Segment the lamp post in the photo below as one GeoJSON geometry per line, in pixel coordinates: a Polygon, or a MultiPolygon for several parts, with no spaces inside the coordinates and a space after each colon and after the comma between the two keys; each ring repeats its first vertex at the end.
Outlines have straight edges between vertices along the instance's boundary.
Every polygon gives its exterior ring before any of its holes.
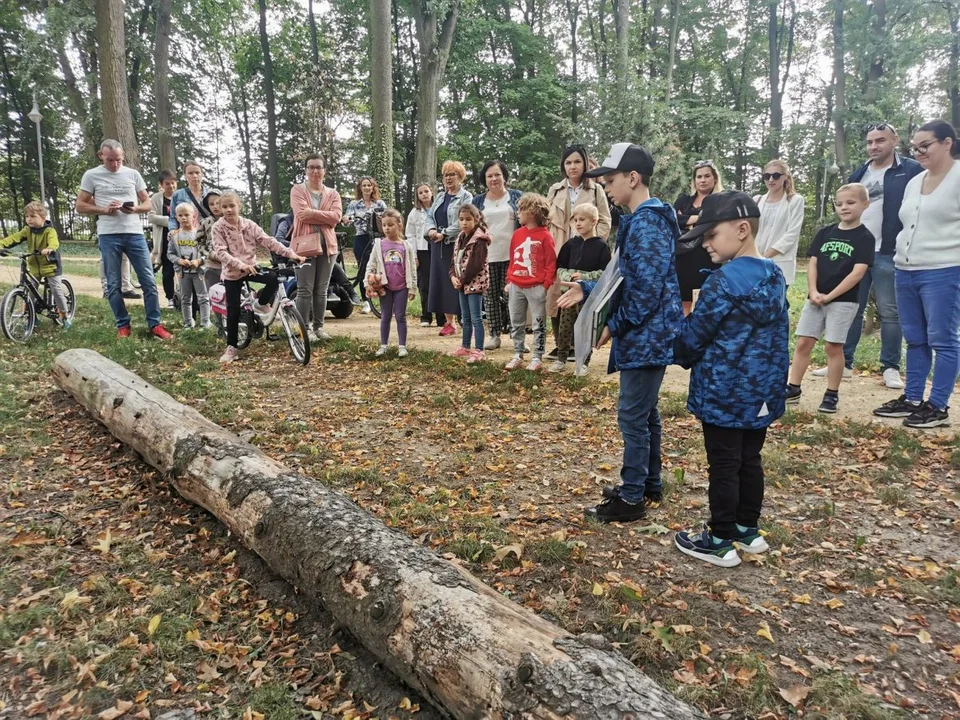
{"type": "Polygon", "coordinates": [[[35,91],[33,97],[33,106],[27,117],[36,124],[39,168],[40,184],[41,202],[46,208],[42,148],[40,123],[43,118],[39,110],[35,91]]]}

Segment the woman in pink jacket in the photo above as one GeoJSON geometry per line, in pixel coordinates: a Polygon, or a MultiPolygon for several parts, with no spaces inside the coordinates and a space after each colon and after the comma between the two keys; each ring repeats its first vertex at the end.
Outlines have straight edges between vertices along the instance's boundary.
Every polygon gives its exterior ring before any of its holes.
{"type": "Polygon", "coordinates": [[[254,299],[253,306],[255,313],[268,313],[279,285],[278,278],[274,273],[259,273],[256,266],[256,249],[257,245],[301,263],[307,259],[285,247],[264,231],[254,222],[240,216],[242,202],[235,191],[227,191],[221,195],[220,202],[222,217],[213,227],[212,234],[213,252],[222,264],[221,277],[226,292],[227,310],[227,347],[220,359],[221,363],[233,362],[238,356],[238,333],[241,291],[244,281],[259,283],[265,285],[254,299]]]}
{"type": "Polygon", "coordinates": [[[294,222],[290,245],[291,249],[309,259],[297,272],[298,290],[295,305],[308,326],[311,342],[328,340],[330,336],[324,330],[328,288],[334,264],[339,252],[335,231],[336,226],[342,215],[342,204],[340,196],[334,189],[324,186],[325,166],[322,156],[318,154],[309,154],[305,160],[306,182],[291,187],[290,199],[294,222]]]}

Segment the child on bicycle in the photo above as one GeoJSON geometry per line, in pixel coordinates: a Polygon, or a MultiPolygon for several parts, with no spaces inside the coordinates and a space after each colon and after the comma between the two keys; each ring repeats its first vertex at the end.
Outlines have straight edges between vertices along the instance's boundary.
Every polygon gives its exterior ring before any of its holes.
{"type": "Polygon", "coordinates": [[[62,273],[59,262],[50,260],[48,256],[59,248],[58,234],[47,219],[47,210],[40,202],[32,201],[25,206],[24,210],[26,225],[23,229],[0,240],[0,249],[14,246],[27,241],[28,254],[38,253],[28,258],[28,267],[31,274],[38,278],[45,280],[51,292],[63,329],[72,327],[72,321],[68,316],[66,299],[59,277],[62,273]]]}
{"type": "Polygon", "coordinates": [[[484,360],[484,327],[482,317],[482,301],[489,284],[489,275],[487,257],[491,240],[481,212],[474,204],[466,203],[460,207],[458,214],[460,232],[455,241],[452,261],[449,272],[452,284],[458,291],[462,320],[462,344],[450,354],[455,357],[466,357],[467,364],[484,360]],[[471,334],[474,334],[474,351],[470,349],[471,334]]]}
{"type": "Polygon", "coordinates": [[[398,356],[402,358],[409,354],[406,347],[407,329],[406,310],[408,301],[416,296],[416,284],[415,280],[416,260],[415,249],[404,240],[402,215],[391,207],[382,213],[381,222],[384,237],[375,239],[369,257],[364,276],[368,297],[377,285],[382,286],[380,330],[380,346],[376,352],[376,356],[383,356],[387,350],[390,330],[391,316],[395,317],[399,341],[398,356]]]}
{"type": "Polygon", "coordinates": [[[210,316],[210,305],[201,269],[204,261],[198,245],[197,216],[194,206],[188,203],[181,203],[176,207],[175,216],[179,225],[178,229],[170,232],[168,237],[167,256],[174,267],[179,283],[181,307],[184,328],[194,328],[193,313],[194,296],[199,306],[200,316],[200,327],[206,329],[211,327],[210,316]]]}
{"type": "Polygon", "coordinates": [[[238,354],[238,334],[241,306],[241,291],[245,281],[263,284],[263,289],[254,297],[253,310],[260,314],[269,313],[279,284],[277,274],[267,272],[260,272],[256,266],[256,249],[258,245],[301,264],[307,260],[285,247],[264,231],[256,223],[240,216],[242,204],[238,194],[233,191],[225,191],[220,198],[221,219],[216,222],[212,229],[213,251],[222,265],[221,278],[226,291],[227,311],[227,347],[220,359],[221,364],[236,361],[238,354]]]}

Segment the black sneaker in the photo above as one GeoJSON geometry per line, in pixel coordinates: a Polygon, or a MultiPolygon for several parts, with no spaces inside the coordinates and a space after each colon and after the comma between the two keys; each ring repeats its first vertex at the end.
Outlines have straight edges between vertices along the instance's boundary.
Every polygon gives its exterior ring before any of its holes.
{"type": "MultiPolygon", "coordinates": [[[[645,493],[643,503],[646,509],[655,509],[659,508],[663,501],[662,492],[653,492],[649,493],[645,493]]],[[[621,492],[622,486],[618,485],[616,486],[605,486],[602,490],[602,497],[607,498],[612,498],[619,497],[621,492]]]]}
{"type": "Polygon", "coordinates": [[[610,498],[619,497],[621,491],[622,485],[611,486],[605,486],[602,490],[602,494],[601,492],[603,498],[610,498]]]}
{"type": "Polygon", "coordinates": [[[903,420],[903,425],[907,427],[921,429],[928,429],[943,426],[951,425],[947,409],[941,410],[937,408],[929,402],[924,402],[910,415],[903,420]]]}
{"type": "Polygon", "coordinates": [[[556,347],[547,353],[546,357],[550,359],[557,359],[558,357],[558,347],[557,349],[556,347]]]}
{"type": "Polygon", "coordinates": [[[785,392],[786,404],[791,405],[798,404],[802,393],[800,387],[788,385],[785,392]]]}
{"type": "Polygon", "coordinates": [[[922,403],[908,401],[905,394],[903,394],[895,400],[888,401],[872,411],[875,416],[891,418],[905,418],[911,416],[921,407],[922,403]]]}
{"type": "Polygon", "coordinates": [[[585,509],[584,513],[586,517],[602,523],[617,522],[630,522],[640,520],[645,517],[646,511],[643,503],[631,504],[626,502],[619,496],[605,499],[597,506],[585,509]]]}
{"type": "Polygon", "coordinates": [[[837,412],[839,399],[838,394],[827,392],[824,395],[817,412],[833,414],[837,412]]]}
{"type": "Polygon", "coordinates": [[[125,291],[121,293],[123,298],[128,299],[141,299],[141,295],[135,291],[129,290],[131,291],[125,291]]]}

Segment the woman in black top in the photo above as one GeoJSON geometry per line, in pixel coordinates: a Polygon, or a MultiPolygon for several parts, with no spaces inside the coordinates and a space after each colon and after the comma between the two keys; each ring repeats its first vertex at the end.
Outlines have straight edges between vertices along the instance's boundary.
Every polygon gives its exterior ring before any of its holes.
{"type": "MultiPolygon", "coordinates": [[[[694,176],[691,182],[691,194],[682,193],[674,204],[681,233],[684,233],[696,224],[703,199],[714,192],[719,192],[723,189],[719,171],[712,160],[701,160],[694,165],[694,176]]],[[[702,247],[702,235],[692,247],[678,246],[676,257],[676,266],[684,315],[688,315],[692,310],[693,290],[701,288],[706,277],[702,270],[715,270],[720,266],[713,263],[707,251],[702,247]]]]}

